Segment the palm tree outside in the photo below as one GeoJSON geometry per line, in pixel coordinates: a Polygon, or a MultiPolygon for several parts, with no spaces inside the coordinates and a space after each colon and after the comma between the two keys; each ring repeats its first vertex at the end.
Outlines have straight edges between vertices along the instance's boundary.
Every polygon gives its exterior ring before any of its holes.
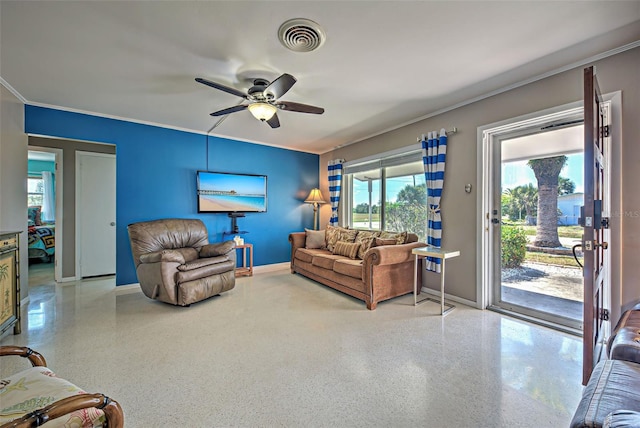
{"type": "Polygon", "coordinates": [[[536,237],[533,244],[539,247],[549,247],[553,248],[562,246],[558,234],[558,212],[557,207],[559,178],[561,170],[567,162],[567,155],[528,160],[527,164],[533,171],[538,182],[538,211],[537,220],[536,237]]]}

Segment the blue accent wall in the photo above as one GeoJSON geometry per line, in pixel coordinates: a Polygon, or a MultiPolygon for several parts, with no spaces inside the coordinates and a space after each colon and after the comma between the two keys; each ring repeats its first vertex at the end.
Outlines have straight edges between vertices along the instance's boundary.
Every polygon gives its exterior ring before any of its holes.
{"type": "Polygon", "coordinates": [[[41,107],[25,105],[25,133],[111,144],[116,145],[116,285],[123,285],[137,282],[126,226],[133,222],[164,218],[200,218],[206,224],[211,242],[222,241],[224,232],[231,229],[231,219],[225,214],[201,214],[197,213],[196,170],[207,170],[207,152],[209,158],[208,169],[214,171],[268,175],[268,208],[266,213],[249,213],[237,220],[240,230],[249,231],[242,237],[254,245],[254,266],[290,261],[288,234],[312,226],[313,212],[303,201],[311,189],[319,185],[319,156],[317,155],[227,139],[119,120],[41,107]]]}
{"type": "Polygon", "coordinates": [[[32,160],[28,160],[28,175],[41,176],[43,172],[47,171],[51,172],[55,172],[55,162],[49,161],[32,160]]]}

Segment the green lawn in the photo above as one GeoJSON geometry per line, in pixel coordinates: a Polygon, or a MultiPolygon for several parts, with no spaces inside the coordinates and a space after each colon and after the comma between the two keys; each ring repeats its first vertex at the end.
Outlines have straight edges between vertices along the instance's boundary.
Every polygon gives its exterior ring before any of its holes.
{"type": "MultiPolygon", "coordinates": [[[[535,252],[531,252],[527,251],[525,255],[525,261],[527,262],[547,264],[554,265],[570,267],[580,268],[573,256],[555,255],[543,253],[535,252]]],[[[579,256],[580,263],[583,263],[583,258],[579,256]]]]}
{"type": "MultiPolygon", "coordinates": [[[[582,239],[583,229],[581,226],[558,226],[558,233],[559,237],[563,237],[577,239],[582,239]]],[[[514,223],[504,223],[506,224],[520,227],[524,230],[526,235],[531,236],[536,236],[536,226],[531,226],[514,223]]]]}
{"type": "MultiPolygon", "coordinates": [[[[367,213],[353,213],[353,222],[368,222],[369,220],[369,214],[367,213]]],[[[372,221],[377,222],[379,221],[379,214],[375,213],[377,214],[372,214],[372,221]]]]}

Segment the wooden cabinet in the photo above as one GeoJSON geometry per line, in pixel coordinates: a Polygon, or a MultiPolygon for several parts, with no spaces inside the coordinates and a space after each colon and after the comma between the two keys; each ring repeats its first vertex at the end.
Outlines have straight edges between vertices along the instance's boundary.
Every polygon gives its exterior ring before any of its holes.
{"type": "Polygon", "coordinates": [[[12,231],[10,232],[0,231],[0,336],[13,326],[14,334],[21,334],[20,313],[20,285],[19,236],[21,232],[12,231]]]}

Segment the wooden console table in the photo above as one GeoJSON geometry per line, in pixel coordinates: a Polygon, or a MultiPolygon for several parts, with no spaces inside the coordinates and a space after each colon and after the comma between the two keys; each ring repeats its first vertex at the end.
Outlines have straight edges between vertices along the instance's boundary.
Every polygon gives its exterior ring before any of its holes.
{"type": "Polygon", "coordinates": [[[19,244],[20,231],[0,231],[0,336],[7,330],[12,327],[14,334],[21,334],[20,307],[20,267],[19,244]]]}
{"type": "Polygon", "coordinates": [[[236,268],[235,276],[252,276],[253,272],[253,245],[249,243],[245,243],[240,245],[236,245],[236,249],[241,249],[243,254],[242,258],[243,262],[242,267],[236,268]],[[247,263],[247,249],[249,253],[248,264],[247,263]]]}
{"type": "Polygon", "coordinates": [[[412,252],[415,256],[414,285],[414,306],[425,301],[429,300],[441,303],[441,315],[443,316],[455,308],[454,305],[445,303],[445,295],[444,291],[445,281],[445,263],[446,259],[456,257],[460,255],[460,251],[452,251],[434,247],[422,247],[413,249],[412,252]],[[430,257],[437,258],[442,260],[441,265],[440,279],[441,293],[441,298],[439,301],[430,297],[417,301],[417,282],[420,257],[430,257]],[[445,305],[449,307],[445,311],[445,305]]]}

